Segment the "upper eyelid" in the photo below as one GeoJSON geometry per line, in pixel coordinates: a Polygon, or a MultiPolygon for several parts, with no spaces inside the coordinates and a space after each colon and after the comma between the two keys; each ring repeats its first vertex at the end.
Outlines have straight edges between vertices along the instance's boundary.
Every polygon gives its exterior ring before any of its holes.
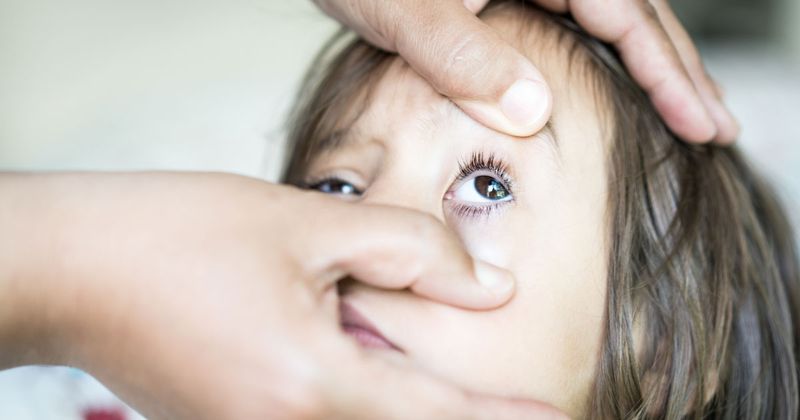
{"type": "Polygon", "coordinates": [[[492,152],[475,151],[466,159],[459,160],[459,165],[458,174],[454,182],[462,181],[476,172],[480,170],[486,170],[498,176],[508,190],[513,194],[515,186],[515,179],[510,165],[502,158],[492,152]]]}
{"type": "Polygon", "coordinates": [[[353,185],[357,189],[363,192],[367,188],[369,183],[364,181],[361,176],[361,175],[351,170],[333,169],[322,171],[317,171],[315,175],[306,174],[302,179],[302,183],[305,188],[309,188],[314,185],[325,181],[334,180],[339,180],[353,185]],[[347,172],[352,176],[346,176],[347,172]]]}

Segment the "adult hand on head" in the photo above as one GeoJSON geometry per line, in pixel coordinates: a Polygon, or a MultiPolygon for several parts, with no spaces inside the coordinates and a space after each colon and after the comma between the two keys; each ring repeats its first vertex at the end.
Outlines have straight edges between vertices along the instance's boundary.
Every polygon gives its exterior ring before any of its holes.
{"type": "MultiPolygon", "coordinates": [[[[322,10],[353,29],[370,42],[381,48],[398,53],[442,94],[449,97],[469,115],[489,127],[516,136],[531,135],[543,127],[550,115],[552,98],[546,83],[535,66],[474,15],[488,4],[489,0],[389,1],[361,0],[315,0],[322,10]]],[[[616,47],[631,74],[647,93],[671,130],[688,142],[701,143],[713,140],[722,144],[734,141],[738,134],[737,122],[722,103],[719,90],[706,72],[695,46],[665,0],[529,0],[556,13],[569,12],[588,33],[616,47]]]]}
{"type": "Polygon", "coordinates": [[[154,418],[231,419],[282,418],[505,418],[558,417],[558,412],[542,404],[473,395],[418,371],[399,369],[370,356],[340,332],[334,283],[346,274],[380,287],[409,288],[422,295],[468,308],[485,309],[503,304],[513,294],[513,280],[506,271],[471,260],[454,235],[429,216],[403,209],[346,203],[326,196],[231,175],[154,173],[150,174],[86,174],[24,175],[0,174],[0,344],[0,368],[28,364],[69,364],[89,371],[144,414],[154,418]]]}

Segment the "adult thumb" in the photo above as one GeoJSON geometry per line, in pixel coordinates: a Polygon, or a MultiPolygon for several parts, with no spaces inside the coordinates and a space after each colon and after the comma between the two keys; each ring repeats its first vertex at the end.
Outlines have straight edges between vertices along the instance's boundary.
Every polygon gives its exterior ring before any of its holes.
{"type": "Polygon", "coordinates": [[[529,136],[540,130],[551,116],[552,97],[549,87],[536,67],[518,51],[502,39],[498,33],[473,14],[476,7],[467,8],[461,1],[437,1],[398,12],[399,7],[390,8],[386,13],[398,13],[396,24],[390,26],[395,33],[389,34],[398,53],[413,69],[427,80],[437,91],[448,97],[470,116],[488,127],[515,136],[529,136]]]}

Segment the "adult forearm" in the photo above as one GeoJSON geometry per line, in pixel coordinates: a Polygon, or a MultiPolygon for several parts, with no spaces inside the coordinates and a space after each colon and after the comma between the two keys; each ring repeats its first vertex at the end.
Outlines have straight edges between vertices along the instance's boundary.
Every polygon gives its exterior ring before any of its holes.
{"type": "Polygon", "coordinates": [[[58,358],[55,350],[61,347],[58,342],[63,335],[65,317],[59,313],[61,306],[51,300],[57,292],[49,281],[56,268],[53,252],[58,245],[47,240],[53,229],[54,218],[50,202],[46,177],[9,173],[0,173],[0,350],[0,369],[19,365],[39,363],[56,363],[58,358]]]}

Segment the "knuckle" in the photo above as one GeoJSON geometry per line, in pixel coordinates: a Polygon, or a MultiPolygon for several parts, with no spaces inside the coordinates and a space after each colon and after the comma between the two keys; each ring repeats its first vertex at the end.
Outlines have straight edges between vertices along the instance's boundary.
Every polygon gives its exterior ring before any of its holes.
{"type": "Polygon", "coordinates": [[[362,5],[362,12],[366,19],[370,22],[373,29],[379,36],[386,40],[390,40],[394,50],[395,39],[402,28],[399,23],[403,21],[402,16],[408,13],[403,7],[403,4],[397,2],[381,1],[367,1],[368,5],[362,5]]]}
{"type": "Polygon", "coordinates": [[[440,90],[452,97],[461,98],[470,96],[475,89],[475,80],[479,80],[485,74],[493,61],[494,55],[487,40],[481,34],[469,33],[459,37],[457,41],[447,50],[442,54],[443,60],[439,85],[440,90]]]}

